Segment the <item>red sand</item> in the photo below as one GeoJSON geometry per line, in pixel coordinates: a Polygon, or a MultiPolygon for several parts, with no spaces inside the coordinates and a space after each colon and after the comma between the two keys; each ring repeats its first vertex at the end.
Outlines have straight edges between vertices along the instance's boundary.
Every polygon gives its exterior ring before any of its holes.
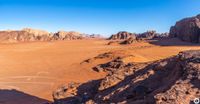
{"type": "Polygon", "coordinates": [[[106,45],[109,41],[101,40],[77,40],[73,41],[68,41],[46,42],[20,43],[16,44],[0,44],[0,67],[1,65],[0,74],[1,72],[0,79],[0,88],[9,89],[16,89],[32,95],[47,99],[52,101],[52,97],[51,97],[53,89],[60,85],[60,84],[72,81],[81,82],[85,82],[94,79],[98,79],[104,76],[104,73],[100,74],[95,72],[90,68],[99,62],[89,66],[85,66],[79,65],[83,60],[94,57],[101,53],[112,51],[122,50],[126,53],[127,52],[133,55],[133,58],[126,59],[126,61],[131,62],[144,62],[156,60],[165,58],[176,54],[181,51],[185,50],[194,49],[200,49],[200,47],[196,46],[158,46],[143,42],[127,46],[121,45],[106,45]]]}

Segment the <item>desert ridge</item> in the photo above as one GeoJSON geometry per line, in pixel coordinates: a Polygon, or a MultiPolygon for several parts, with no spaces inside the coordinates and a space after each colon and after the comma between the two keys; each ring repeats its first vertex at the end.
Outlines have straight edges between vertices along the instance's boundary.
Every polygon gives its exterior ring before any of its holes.
{"type": "Polygon", "coordinates": [[[65,40],[73,40],[90,39],[90,38],[93,39],[95,38],[100,39],[104,37],[97,34],[91,34],[91,35],[78,32],[74,31],[63,31],[63,30],[53,33],[48,32],[43,30],[29,28],[25,28],[21,30],[10,30],[0,31],[0,43],[10,43],[25,42],[42,41],[48,41],[65,40]]]}

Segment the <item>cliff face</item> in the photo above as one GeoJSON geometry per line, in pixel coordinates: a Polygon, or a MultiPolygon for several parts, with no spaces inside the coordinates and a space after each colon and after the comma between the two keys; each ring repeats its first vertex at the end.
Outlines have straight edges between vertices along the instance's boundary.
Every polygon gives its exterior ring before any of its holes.
{"type": "Polygon", "coordinates": [[[183,19],[179,21],[174,25],[176,26],[172,26],[170,30],[170,37],[177,37],[182,40],[185,41],[195,43],[199,43],[200,41],[200,15],[199,15],[192,17],[183,19]]]}

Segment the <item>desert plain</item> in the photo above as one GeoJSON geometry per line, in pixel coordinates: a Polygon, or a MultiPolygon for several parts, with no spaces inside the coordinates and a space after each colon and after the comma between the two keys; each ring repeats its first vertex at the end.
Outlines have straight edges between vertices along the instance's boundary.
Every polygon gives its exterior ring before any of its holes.
{"type": "Polygon", "coordinates": [[[134,44],[128,45],[121,45],[117,44],[111,45],[107,45],[109,41],[101,39],[89,39],[87,40],[77,40],[63,41],[41,42],[30,42],[7,44],[0,44],[0,64],[1,68],[0,73],[0,89],[15,89],[34,96],[52,101],[52,91],[62,84],[72,82],[70,81],[83,83],[92,80],[99,79],[105,77],[106,73],[99,73],[93,70],[92,67],[110,61],[110,59],[97,60],[88,64],[82,63],[83,61],[94,57],[100,54],[107,52],[112,52],[117,55],[120,54],[124,55],[128,54],[133,56],[133,57],[125,59],[126,61],[131,62],[149,62],[158,60],[170,57],[177,54],[181,51],[188,50],[193,50],[200,49],[199,45],[180,41],[179,39],[161,40],[163,41],[156,40],[149,42],[139,42],[134,44]]]}

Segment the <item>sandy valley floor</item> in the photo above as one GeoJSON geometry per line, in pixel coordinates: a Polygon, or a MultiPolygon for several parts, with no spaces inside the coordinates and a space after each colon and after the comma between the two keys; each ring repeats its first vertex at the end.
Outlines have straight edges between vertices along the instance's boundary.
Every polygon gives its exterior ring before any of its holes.
{"type": "Polygon", "coordinates": [[[98,54],[110,51],[115,51],[122,50],[126,53],[132,54],[135,57],[128,59],[128,61],[135,62],[144,62],[157,60],[172,56],[183,50],[196,49],[200,49],[200,46],[194,46],[190,44],[184,44],[163,46],[150,44],[146,42],[137,43],[132,45],[127,46],[123,45],[106,45],[109,41],[101,40],[77,40],[73,41],[68,41],[46,42],[20,43],[16,44],[0,44],[0,89],[16,89],[32,95],[40,97],[45,99],[52,100],[52,97],[51,97],[53,89],[60,85],[60,84],[72,81],[81,82],[85,82],[93,79],[97,79],[102,77],[106,74],[100,74],[92,70],[90,66],[86,67],[83,67],[79,64],[84,60],[98,55],[98,54]]]}

